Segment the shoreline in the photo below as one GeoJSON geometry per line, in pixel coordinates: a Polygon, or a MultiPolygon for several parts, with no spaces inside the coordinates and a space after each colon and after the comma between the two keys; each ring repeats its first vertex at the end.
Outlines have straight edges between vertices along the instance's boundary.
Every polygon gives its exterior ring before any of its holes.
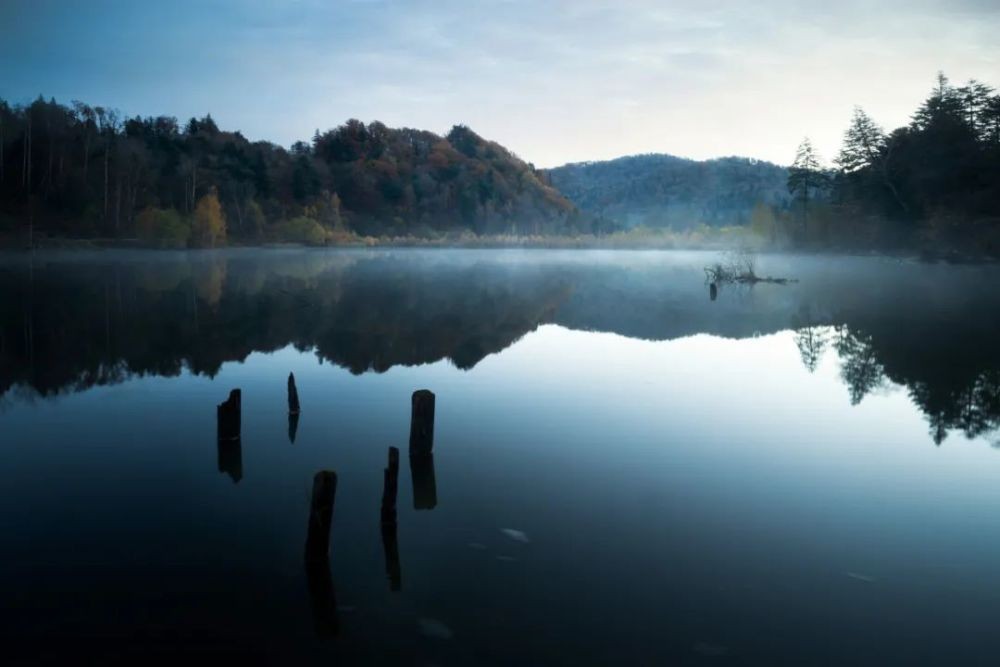
{"type": "Polygon", "coordinates": [[[0,237],[0,253],[25,254],[35,251],[73,251],[130,250],[162,252],[185,252],[203,250],[248,249],[271,250],[310,249],[439,249],[518,250],[536,249],[559,250],[685,251],[723,252],[749,247],[753,253],[858,256],[879,256],[922,261],[961,264],[988,264],[1000,261],[1000,257],[951,249],[944,250],[911,247],[862,249],[849,247],[812,248],[748,243],[746,239],[730,239],[729,244],[718,239],[707,240],[680,239],[678,233],[632,235],[624,234],[604,236],[535,236],[527,237],[467,235],[432,239],[409,237],[357,237],[356,241],[318,245],[290,242],[272,242],[256,244],[237,243],[211,248],[167,247],[146,243],[138,239],[38,237],[29,248],[24,239],[0,237]]]}

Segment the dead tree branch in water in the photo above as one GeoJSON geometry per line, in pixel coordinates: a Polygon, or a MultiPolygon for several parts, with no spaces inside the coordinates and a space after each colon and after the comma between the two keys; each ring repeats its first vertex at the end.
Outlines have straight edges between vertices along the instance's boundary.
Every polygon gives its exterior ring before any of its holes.
{"type": "Polygon", "coordinates": [[[748,248],[728,252],[724,255],[721,261],[704,268],[707,282],[711,285],[719,285],[725,283],[752,284],[762,283],[785,284],[797,281],[787,278],[763,277],[757,275],[757,255],[748,248]]]}

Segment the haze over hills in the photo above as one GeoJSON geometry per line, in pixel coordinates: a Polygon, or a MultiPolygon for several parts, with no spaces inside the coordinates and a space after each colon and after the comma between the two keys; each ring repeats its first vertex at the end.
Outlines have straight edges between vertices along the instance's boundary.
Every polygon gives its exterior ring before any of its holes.
{"type": "Polygon", "coordinates": [[[746,224],[755,205],[761,203],[780,208],[786,207],[790,198],[787,186],[788,169],[771,163],[748,158],[730,157],[699,161],[663,154],[643,154],[606,161],[574,163],[548,170],[552,184],[585,212],[610,219],[626,226],[668,227],[683,229],[702,224],[721,226],[746,224]]]}

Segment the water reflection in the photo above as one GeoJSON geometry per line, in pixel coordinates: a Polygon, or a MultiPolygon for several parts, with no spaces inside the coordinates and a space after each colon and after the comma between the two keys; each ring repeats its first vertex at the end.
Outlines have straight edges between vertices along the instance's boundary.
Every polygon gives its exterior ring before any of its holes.
{"type": "MultiPolygon", "coordinates": [[[[274,351],[290,344],[358,373],[446,360],[466,370],[545,323],[576,329],[613,332],[633,338],[668,340],[698,333],[740,338],[792,329],[804,366],[812,372],[827,351],[835,354],[852,405],[890,383],[904,386],[926,417],[932,438],[939,443],[951,429],[973,438],[1000,429],[1000,351],[993,340],[1000,329],[1000,298],[993,287],[1000,277],[996,267],[955,267],[861,258],[767,258],[768,270],[800,279],[793,285],[719,291],[713,304],[705,299],[701,268],[709,258],[704,254],[664,253],[315,252],[305,251],[238,252],[7,256],[0,269],[0,394],[6,402],[81,390],[142,375],[175,376],[185,369],[212,377],[226,361],[241,360],[254,351],[274,351]]],[[[412,463],[415,503],[434,506],[433,463],[412,463]]],[[[293,443],[297,432],[298,393],[290,376],[288,437],[293,443]]],[[[220,450],[220,465],[237,478],[235,457],[220,450]]]]}

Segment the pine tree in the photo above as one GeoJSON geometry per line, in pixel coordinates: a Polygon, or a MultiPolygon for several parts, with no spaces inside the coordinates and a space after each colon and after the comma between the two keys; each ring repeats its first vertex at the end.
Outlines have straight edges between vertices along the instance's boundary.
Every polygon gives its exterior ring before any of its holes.
{"type": "Polygon", "coordinates": [[[886,137],[882,129],[859,107],[855,107],[851,123],[845,134],[844,144],[835,162],[844,172],[851,173],[867,167],[873,167],[881,161],[886,144],[886,137]]]}
{"type": "Polygon", "coordinates": [[[789,174],[787,183],[789,191],[802,205],[802,226],[804,231],[808,214],[809,202],[825,181],[825,176],[822,172],[818,156],[807,136],[798,147],[795,160],[789,170],[789,174]]]}

